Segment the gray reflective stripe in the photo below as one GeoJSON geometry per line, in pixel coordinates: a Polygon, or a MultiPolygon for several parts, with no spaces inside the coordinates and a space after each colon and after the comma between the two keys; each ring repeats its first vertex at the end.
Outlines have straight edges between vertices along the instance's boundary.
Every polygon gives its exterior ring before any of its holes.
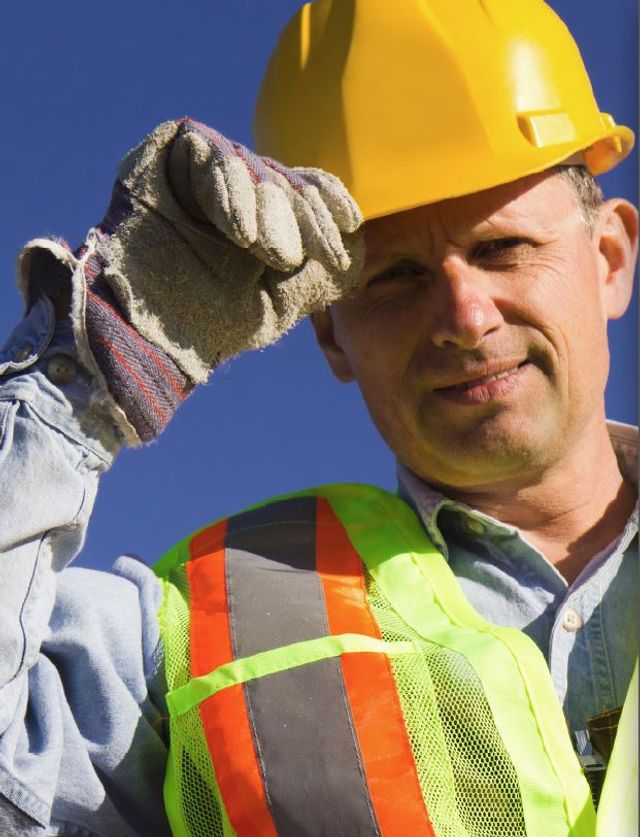
{"type": "Polygon", "coordinates": [[[344,693],[340,659],[330,659],[246,683],[244,687],[255,733],[267,796],[278,834],[282,837],[299,837],[303,835],[379,835],[354,736],[344,693]]]}
{"type": "MultiPolygon", "coordinates": [[[[379,835],[355,737],[339,659],[330,659],[265,677],[245,684],[243,688],[267,798],[278,834],[283,837],[305,835],[379,835]]],[[[315,530],[316,498],[300,497],[252,510],[229,520],[226,539],[227,590],[234,657],[242,657],[272,648],[329,634],[322,586],[315,570],[315,530]]]]}
{"type": "Polygon", "coordinates": [[[291,498],[278,505],[278,522],[274,522],[275,514],[272,505],[246,512],[229,520],[225,542],[227,587],[234,658],[243,657],[272,648],[329,634],[322,591],[315,569],[315,497],[291,498]]]}

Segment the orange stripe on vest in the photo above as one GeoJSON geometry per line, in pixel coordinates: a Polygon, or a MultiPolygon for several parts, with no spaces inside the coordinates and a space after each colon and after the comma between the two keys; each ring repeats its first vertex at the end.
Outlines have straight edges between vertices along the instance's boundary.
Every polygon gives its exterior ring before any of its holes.
{"type": "MultiPolygon", "coordinates": [[[[381,654],[343,654],[341,661],[348,699],[371,798],[382,835],[408,835],[421,834],[434,837],[434,832],[427,814],[388,656],[381,654]]],[[[380,632],[367,604],[361,560],[351,544],[344,528],[325,499],[319,497],[317,511],[317,569],[323,586],[331,634],[356,633],[379,637],[380,632]]]]}
{"type": "MultiPolygon", "coordinates": [[[[237,833],[270,837],[278,837],[267,803],[246,708],[242,686],[238,685],[223,690],[200,704],[199,711],[218,784],[230,822],[237,833]]],[[[192,677],[203,675],[233,660],[226,591],[225,566],[225,550],[226,520],[195,535],[190,544],[191,560],[185,565],[189,582],[191,615],[190,632],[192,677]]]]}

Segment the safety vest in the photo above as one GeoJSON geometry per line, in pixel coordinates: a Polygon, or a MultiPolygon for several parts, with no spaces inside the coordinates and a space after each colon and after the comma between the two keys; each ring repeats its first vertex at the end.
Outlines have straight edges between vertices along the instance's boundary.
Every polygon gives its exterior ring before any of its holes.
{"type": "MultiPolygon", "coordinates": [[[[442,555],[433,546],[414,512],[400,498],[368,485],[333,485],[280,498],[204,528],[178,543],[155,567],[165,589],[159,619],[165,649],[170,746],[164,796],[168,816],[174,835],[264,837],[279,835],[485,837],[594,837],[597,817],[544,658],[532,641],[521,632],[488,623],[470,606],[442,555]]],[[[617,800],[607,802],[608,775],[602,803],[614,830],[598,833],[619,837],[617,800]]]]}

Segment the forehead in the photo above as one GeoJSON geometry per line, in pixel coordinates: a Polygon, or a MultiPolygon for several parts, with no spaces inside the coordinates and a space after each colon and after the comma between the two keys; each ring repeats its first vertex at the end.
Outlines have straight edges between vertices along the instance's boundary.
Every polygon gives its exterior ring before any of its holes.
{"type": "Polygon", "coordinates": [[[507,235],[519,232],[546,237],[554,235],[580,211],[577,197],[568,183],[557,173],[542,173],[487,190],[398,213],[370,221],[365,224],[366,260],[367,266],[409,250],[436,251],[445,244],[463,246],[470,241],[495,234],[507,235]]]}

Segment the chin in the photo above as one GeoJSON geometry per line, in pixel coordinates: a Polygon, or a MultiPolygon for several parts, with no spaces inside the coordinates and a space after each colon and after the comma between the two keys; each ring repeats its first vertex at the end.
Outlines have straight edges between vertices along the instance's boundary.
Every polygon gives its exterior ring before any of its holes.
{"type": "Polygon", "coordinates": [[[494,425],[489,427],[483,426],[460,435],[450,431],[437,437],[434,433],[426,435],[420,450],[412,458],[415,464],[410,466],[425,479],[445,484],[461,488],[468,486],[497,482],[527,473],[532,474],[542,472],[554,459],[554,444],[540,436],[532,437],[530,427],[516,432],[512,429],[494,425]]]}

